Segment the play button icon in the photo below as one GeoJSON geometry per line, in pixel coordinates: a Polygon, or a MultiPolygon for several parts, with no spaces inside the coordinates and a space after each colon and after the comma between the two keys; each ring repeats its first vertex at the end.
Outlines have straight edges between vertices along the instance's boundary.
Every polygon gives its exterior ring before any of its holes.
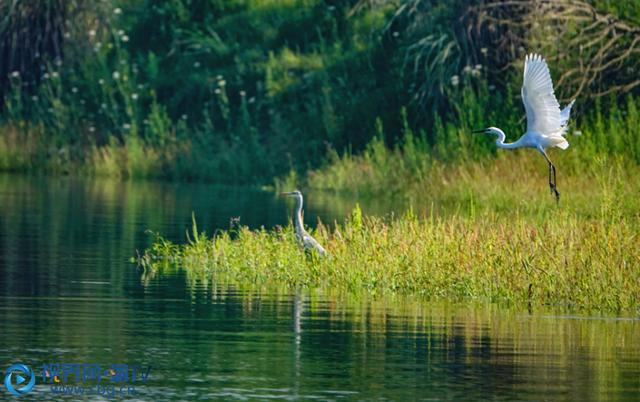
{"type": "Polygon", "coordinates": [[[35,384],[35,373],[27,366],[21,363],[17,363],[8,367],[8,368],[5,372],[4,384],[6,389],[15,396],[19,396],[31,391],[35,384]]]}

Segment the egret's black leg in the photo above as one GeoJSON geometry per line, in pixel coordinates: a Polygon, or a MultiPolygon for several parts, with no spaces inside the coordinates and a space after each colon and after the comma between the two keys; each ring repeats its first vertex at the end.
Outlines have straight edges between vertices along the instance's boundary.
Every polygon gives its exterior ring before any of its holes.
{"type": "Polygon", "coordinates": [[[550,189],[552,194],[555,195],[556,201],[559,202],[560,195],[558,191],[557,192],[556,177],[556,169],[554,164],[553,164],[544,150],[545,149],[540,149],[540,151],[547,161],[549,165],[549,181],[550,189]]]}
{"type": "Polygon", "coordinates": [[[550,164],[553,172],[553,187],[552,189],[555,195],[557,203],[558,202],[559,202],[560,195],[558,191],[557,190],[556,171],[555,165],[553,165],[552,163],[550,164]]]}

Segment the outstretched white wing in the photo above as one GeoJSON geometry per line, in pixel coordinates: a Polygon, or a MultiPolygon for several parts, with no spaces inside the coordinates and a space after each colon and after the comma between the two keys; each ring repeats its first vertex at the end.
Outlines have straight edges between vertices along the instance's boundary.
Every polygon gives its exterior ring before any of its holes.
{"type": "Polygon", "coordinates": [[[548,66],[545,60],[540,55],[532,54],[526,57],[525,61],[523,85],[521,92],[526,112],[527,120],[527,132],[533,132],[547,136],[560,136],[564,131],[561,115],[560,106],[554,94],[554,90],[548,66]]]}
{"type": "Polygon", "coordinates": [[[567,124],[570,117],[571,109],[575,102],[575,98],[563,109],[562,109],[560,114],[561,116],[561,123],[563,126],[567,124]]]}

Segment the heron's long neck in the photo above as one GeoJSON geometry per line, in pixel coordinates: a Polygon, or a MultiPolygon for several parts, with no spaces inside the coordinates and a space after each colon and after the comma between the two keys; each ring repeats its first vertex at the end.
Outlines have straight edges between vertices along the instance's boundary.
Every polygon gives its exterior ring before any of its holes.
{"type": "Polygon", "coordinates": [[[294,221],[296,232],[302,233],[304,230],[302,216],[303,197],[297,197],[296,211],[294,217],[294,221]]]}
{"type": "Polygon", "coordinates": [[[512,143],[504,143],[504,142],[506,138],[505,134],[502,130],[498,129],[497,128],[497,133],[494,133],[497,135],[496,144],[499,148],[511,149],[521,147],[521,142],[522,138],[512,143]]]}

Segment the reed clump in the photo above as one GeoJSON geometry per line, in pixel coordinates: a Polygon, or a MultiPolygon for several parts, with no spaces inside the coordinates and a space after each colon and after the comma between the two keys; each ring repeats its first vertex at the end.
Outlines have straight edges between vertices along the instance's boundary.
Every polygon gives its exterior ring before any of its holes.
{"type": "MultiPolygon", "coordinates": [[[[254,230],[244,227],[207,236],[194,227],[188,242],[182,245],[174,244],[159,237],[138,260],[147,271],[181,268],[193,275],[215,276],[221,282],[315,288],[376,295],[391,294],[413,295],[428,300],[481,300],[520,306],[557,306],[574,310],[605,311],[636,311],[640,306],[640,220],[637,197],[638,180],[624,175],[618,166],[602,162],[596,175],[579,183],[582,194],[566,193],[558,206],[545,190],[517,195],[522,185],[494,192],[495,184],[484,193],[480,174],[468,165],[456,173],[460,183],[452,190],[443,189],[440,200],[455,200],[456,207],[448,209],[427,208],[426,212],[417,213],[410,209],[401,215],[383,217],[363,216],[358,206],[344,222],[329,226],[320,223],[312,233],[328,250],[330,257],[326,258],[305,254],[296,244],[292,227],[254,230]]],[[[527,185],[536,180],[525,174],[520,181],[527,185]]],[[[484,184],[493,180],[490,174],[484,184]]]]}

